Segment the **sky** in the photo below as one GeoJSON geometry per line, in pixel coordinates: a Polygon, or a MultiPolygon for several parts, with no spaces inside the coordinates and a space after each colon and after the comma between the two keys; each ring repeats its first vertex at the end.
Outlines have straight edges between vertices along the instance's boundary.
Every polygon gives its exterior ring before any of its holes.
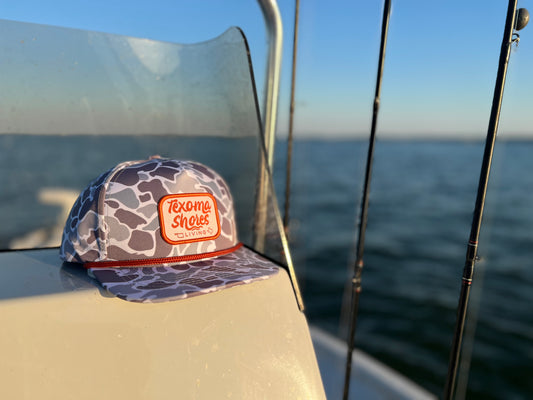
{"type": "MultiPolygon", "coordinates": [[[[507,9],[507,1],[456,0],[438,1],[393,0],[381,96],[381,106],[378,125],[378,136],[398,138],[409,137],[482,138],[486,135],[507,9]]],[[[297,69],[294,131],[296,136],[339,137],[365,137],[369,134],[376,79],[383,1],[347,1],[301,0],[297,69]]],[[[217,37],[230,26],[240,26],[248,38],[260,99],[263,95],[267,48],[267,38],[260,7],[255,0],[199,0],[176,1],[163,0],[137,1],[17,0],[2,5],[2,17],[7,19],[85,29],[181,43],[192,43],[217,37]]],[[[512,50],[498,135],[506,137],[527,137],[533,134],[533,27],[528,26],[520,32],[521,40],[512,50]]],[[[284,27],[284,50],[277,132],[281,135],[286,134],[288,127],[294,12],[294,1],[279,0],[279,5],[284,27]]],[[[533,13],[533,0],[519,0],[518,7],[529,8],[533,13]]]]}

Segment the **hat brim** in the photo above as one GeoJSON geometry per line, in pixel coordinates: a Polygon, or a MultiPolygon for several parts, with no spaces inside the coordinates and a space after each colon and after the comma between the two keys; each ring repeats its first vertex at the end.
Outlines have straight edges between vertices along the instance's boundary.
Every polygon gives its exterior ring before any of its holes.
{"type": "Polygon", "coordinates": [[[127,267],[88,268],[90,273],[104,288],[114,295],[127,301],[145,303],[153,303],[177,300],[200,295],[269,278],[279,272],[279,266],[250,249],[243,246],[230,253],[205,260],[185,263],[163,264],[155,266],[127,267]]]}

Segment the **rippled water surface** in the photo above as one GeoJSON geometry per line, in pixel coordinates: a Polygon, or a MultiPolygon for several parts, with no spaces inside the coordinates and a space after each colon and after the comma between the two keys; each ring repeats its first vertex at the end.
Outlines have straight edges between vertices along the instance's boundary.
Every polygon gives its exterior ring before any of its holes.
{"type": "MultiPolygon", "coordinates": [[[[358,346],[440,396],[445,382],[450,345],[455,322],[455,314],[481,163],[483,142],[404,142],[384,141],[376,145],[366,242],[363,283],[356,341],[358,346]]],[[[530,304],[533,299],[533,142],[504,142],[497,145],[487,200],[474,281],[464,342],[464,359],[472,364],[469,376],[462,369],[458,383],[459,390],[463,391],[468,376],[467,398],[504,398],[523,399],[533,397],[533,385],[529,377],[533,375],[533,315],[530,304]]],[[[340,315],[345,283],[351,273],[356,227],[366,150],[366,142],[316,142],[308,141],[295,146],[294,194],[292,201],[294,256],[301,270],[309,320],[344,338],[346,325],[340,315]]]]}

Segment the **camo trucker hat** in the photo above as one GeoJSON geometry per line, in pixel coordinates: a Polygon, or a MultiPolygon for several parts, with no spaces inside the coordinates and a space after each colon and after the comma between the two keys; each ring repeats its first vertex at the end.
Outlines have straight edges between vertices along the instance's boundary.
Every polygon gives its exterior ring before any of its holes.
{"type": "Polygon", "coordinates": [[[123,162],[99,176],[81,193],[72,208],[64,229],[59,255],[65,262],[81,263],[102,286],[117,297],[134,302],[160,302],[181,299],[267,278],[277,273],[280,267],[238,242],[232,197],[225,181],[213,170],[197,162],[167,159],[156,156],[148,160],[123,162]]]}

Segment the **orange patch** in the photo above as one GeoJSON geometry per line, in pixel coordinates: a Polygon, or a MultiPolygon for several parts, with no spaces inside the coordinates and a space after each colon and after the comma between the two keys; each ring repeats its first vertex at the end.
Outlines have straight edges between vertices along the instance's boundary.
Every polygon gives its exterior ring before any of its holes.
{"type": "Polygon", "coordinates": [[[215,239],[220,235],[221,231],[216,199],[210,193],[191,193],[189,194],[176,194],[164,196],[160,201],[158,209],[162,236],[165,241],[174,245],[215,239]]]}

